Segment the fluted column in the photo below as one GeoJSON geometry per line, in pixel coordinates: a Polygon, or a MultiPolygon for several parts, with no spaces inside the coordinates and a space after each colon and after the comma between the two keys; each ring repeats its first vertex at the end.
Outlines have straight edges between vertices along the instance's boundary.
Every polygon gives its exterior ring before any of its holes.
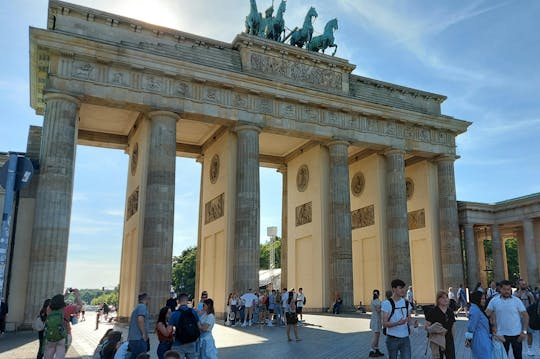
{"type": "Polygon", "coordinates": [[[260,250],[259,236],[260,230],[260,196],[259,173],[259,128],[251,125],[241,125],[236,128],[237,136],[237,153],[235,227],[234,252],[234,287],[237,292],[242,292],[249,288],[258,288],[258,277],[260,250]]]}
{"type": "Polygon", "coordinates": [[[464,281],[461,244],[460,241],[457,205],[455,187],[454,166],[455,156],[443,156],[437,160],[439,202],[439,223],[440,245],[440,251],[443,279],[443,288],[447,288],[450,286],[456,286],[464,281]]]}
{"type": "Polygon", "coordinates": [[[143,240],[141,260],[142,262],[140,291],[148,293],[152,298],[150,305],[149,312],[156,315],[169,295],[171,279],[174,224],[175,172],[176,156],[176,122],[178,118],[177,114],[165,111],[155,111],[149,113],[150,127],[147,171],[146,176],[146,192],[145,197],[143,240]]]}
{"type": "Polygon", "coordinates": [[[345,308],[350,310],[354,309],[353,295],[352,242],[352,234],[350,204],[348,149],[349,143],[345,141],[333,141],[328,144],[330,164],[329,169],[329,210],[329,238],[331,251],[330,264],[330,283],[333,293],[337,292],[341,294],[345,308]]]}
{"type": "Polygon", "coordinates": [[[78,127],[78,112],[80,103],[78,99],[70,96],[59,94],[46,94],[44,98],[46,104],[42,135],[42,142],[40,154],[39,182],[36,198],[34,223],[30,256],[30,270],[28,279],[27,296],[25,310],[25,322],[30,323],[38,312],[43,300],[59,293],[63,293],[65,276],[73,190],[74,168],[78,127]]]}
{"type": "Polygon", "coordinates": [[[396,149],[385,151],[386,163],[386,181],[387,203],[386,207],[387,237],[387,252],[386,263],[388,263],[388,274],[391,280],[397,278],[402,279],[407,285],[411,285],[412,281],[409,240],[407,212],[407,203],[405,177],[405,163],[404,159],[405,151],[396,149]]]}
{"type": "Polygon", "coordinates": [[[502,243],[501,236],[498,224],[494,223],[491,227],[492,249],[493,263],[494,277],[495,281],[500,281],[507,278],[504,272],[504,260],[502,243]]]}
{"type": "Polygon", "coordinates": [[[538,270],[538,264],[536,260],[536,247],[534,235],[534,231],[533,222],[531,218],[527,218],[522,221],[523,227],[523,237],[525,245],[526,253],[527,272],[529,285],[533,287],[537,286],[539,281],[538,270]]]}
{"type": "Polygon", "coordinates": [[[475,284],[480,280],[479,266],[478,259],[478,254],[474,230],[474,225],[469,223],[463,225],[464,229],[464,234],[466,250],[467,270],[467,284],[468,288],[474,288],[475,284]]]}
{"type": "Polygon", "coordinates": [[[288,235],[288,207],[287,170],[287,166],[286,165],[278,167],[278,171],[282,174],[282,211],[281,232],[282,236],[281,241],[281,288],[288,288],[287,275],[288,277],[288,235]]]}

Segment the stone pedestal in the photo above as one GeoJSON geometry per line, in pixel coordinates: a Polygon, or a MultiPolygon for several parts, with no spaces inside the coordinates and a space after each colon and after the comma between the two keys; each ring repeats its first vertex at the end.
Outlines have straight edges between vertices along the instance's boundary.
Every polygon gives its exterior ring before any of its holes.
{"type": "Polygon", "coordinates": [[[479,268],[480,268],[478,260],[478,252],[476,246],[476,241],[474,229],[474,224],[466,224],[463,226],[464,232],[464,236],[466,249],[467,279],[467,284],[468,288],[474,288],[475,284],[479,281],[480,277],[479,268]]]}
{"type": "Polygon", "coordinates": [[[151,297],[149,312],[153,314],[158,312],[169,296],[172,266],[171,262],[173,245],[174,221],[175,175],[176,153],[176,122],[179,116],[174,113],[162,111],[156,111],[148,114],[150,121],[150,127],[147,170],[146,177],[146,188],[141,263],[141,276],[140,291],[148,293],[151,297]]]}
{"type": "Polygon", "coordinates": [[[386,261],[388,269],[388,275],[390,280],[397,278],[401,279],[408,285],[412,285],[409,238],[407,212],[407,198],[406,193],[404,151],[396,149],[385,151],[386,163],[386,182],[387,202],[386,206],[387,224],[387,252],[386,261]]]}
{"type": "Polygon", "coordinates": [[[503,244],[498,224],[494,223],[491,227],[492,247],[493,264],[494,276],[495,281],[500,281],[504,279],[508,279],[504,270],[504,265],[503,244]]]}
{"type": "Polygon", "coordinates": [[[534,228],[532,219],[527,218],[522,221],[523,227],[523,236],[525,247],[526,252],[527,274],[528,284],[534,287],[538,285],[539,278],[538,273],[538,264],[536,260],[536,245],[534,235],[534,228]]]}
{"type": "Polygon", "coordinates": [[[437,160],[439,203],[439,222],[440,244],[441,262],[443,278],[443,288],[447,288],[450,286],[456,286],[464,281],[463,271],[462,254],[459,232],[457,205],[455,190],[454,163],[455,156],[445,156],[437,160]]]}
{"type": "Polygon", "coordinates": [[[70,96],[58,94],[45,94],[46,105],[42,135],[42,142],[40,156],[39,183],[37,192],[34,223],[30,256],[30,270],[28,282],[25,316],[25,322],[30,323],[38,312],[44,300],[64,291],[64,287],[73,189],[74,168],[78,127],[78,111],[80,103],[76,98],[70,96]]]}
{"type": "Polygon", "coordinates": [[[241,125],[236,128],[237,138],[237,160],[236,183],[235,234],[234,243],[233,288],[238,293],[244,293],[248,288],[257,289],[259,284],[258,277],[260,250],[259,236],[260,230],[260,196],[259,173],[259,128],[255,126],[241,125]]]}
{"type": "Polygon", "coordinates": [[[288,250],[288,235],[287,237],[288,229],[288,218],[287,214],[288,210],[288,198],[287,179],[288,175],[287,170],[287,166],[282,166],[277,169],[282,175],[282,208],[281,235],[282,233],[281,242],[281,288],[276,288],[274,289],[288,288],[288,280],[287,282],[288,268],[287,256],[288,250]]]}
{"type": "Polygon", "coordinates": [[[329,214],[330,268],[330,284],[333,293],[337,292],[340,293],[343,300],[343,305],[345,310],[351,310],[354,308],[353,295],[352,243],[349,180],[348,147],[350,143],[343,141],[334,141],[327,144],[329,151],[329,214]]]}

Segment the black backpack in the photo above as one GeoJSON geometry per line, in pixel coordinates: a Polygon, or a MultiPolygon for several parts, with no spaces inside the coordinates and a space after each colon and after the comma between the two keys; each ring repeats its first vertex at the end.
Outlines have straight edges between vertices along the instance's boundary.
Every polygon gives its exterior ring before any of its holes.
{"type": "Polygon", "coordinates": [[[177,341],[183,344],[186,344],[194,342],[198,339],[200,335],[200,331],[198,326],[198,322],[192,309],[189,308],[184,310],[180,309],[179,311],[180,313],[176,329],[175,337],[177,341]]]}
{"type": "Polygon", "coordinates": [[[535,303],[527,307],[527,312],[529,316],[529,325],[531,329],[535,330],[539,330],[540,328],[540,316],[538,303],[535,303]]]}
{"type": "MultiPolygon", "coordinates": [[[[388,298],[388,300],[390,303],[392,308],[388,319],[389,322],[390,320],[393,315],[395,311],[395,303],[392,298],[388,298]]],[[[409,301],[406,299],[404,299],[407,313],[406,312],[406,317],[408,317],[409,311],[409,301]]],[[[387,335],[387,328],[385,327],[383,327],[383,334],[386,335],[387,335]]],[[[410,327],[409,330],[410,332],[410,327]]]]}

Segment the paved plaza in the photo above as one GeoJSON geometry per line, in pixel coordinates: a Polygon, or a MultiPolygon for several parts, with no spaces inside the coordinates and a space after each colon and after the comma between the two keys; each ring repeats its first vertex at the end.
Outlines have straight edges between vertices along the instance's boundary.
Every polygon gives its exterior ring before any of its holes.
{"type": "MultiPolygon", "coordinates": [[[[302,340],[298,342],[287,342],[285,327],[269,327],[256,325],[246,328],[231,328],[216,324],[213,332],[219,352],[219,359],[254,358],[305,358],[316,359],[339,358],[368,358],[369,345],[372,338],[368,316],[355,314],[335,316],[323,314],[303,315],[307,325],[298,328],[302,340]]],[[[95,330],[95,313],[87,313],[87,321],[81,322],[73,327],[73,346],[68,350],[67,358],[90,358],[98,341],[106,330],[114,326],[108,323],[100,323],[99,329],[95,330]]],[[[29,331],[21,331],[13,333],[8,333],[0,339],[0,359],[34,359],[38,348],[37,333],[29,331]]],[[[431,358],[430,353],[426,354],[426,337],[423,328],[423,317],[419,316],[420,329],[412,335],[413,358],[431,358]]],[[[462,345],[467,322],[465,318],[459,318],[457,324],[456,344],[457,358],[464,359],[472,358],[470,351],[462,345]]],[[[156,358],[155,351],[157,340],[155,335],[151,335],[152,343],[152,358],[156,358]]],[[[385,352],[385,345],[381,339],[381,350],[385,352]]],[[[534,358],[540,359],[540,354],[534,358]]]]}

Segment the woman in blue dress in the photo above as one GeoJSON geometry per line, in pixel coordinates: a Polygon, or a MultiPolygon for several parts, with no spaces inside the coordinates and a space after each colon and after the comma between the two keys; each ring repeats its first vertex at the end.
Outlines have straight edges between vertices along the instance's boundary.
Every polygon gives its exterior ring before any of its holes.
{"type": "Polygon", "coordinates": [[[471,309],[470,307],[468,329],[466,335],[466,345],[470,347],[474,358],[479,359],[492,358],[492,345],[490,333],[490,326],[489,319],[485,313],[484,308],[486,300],[483,292],[475,291],[470,295],[471,309]]]}

